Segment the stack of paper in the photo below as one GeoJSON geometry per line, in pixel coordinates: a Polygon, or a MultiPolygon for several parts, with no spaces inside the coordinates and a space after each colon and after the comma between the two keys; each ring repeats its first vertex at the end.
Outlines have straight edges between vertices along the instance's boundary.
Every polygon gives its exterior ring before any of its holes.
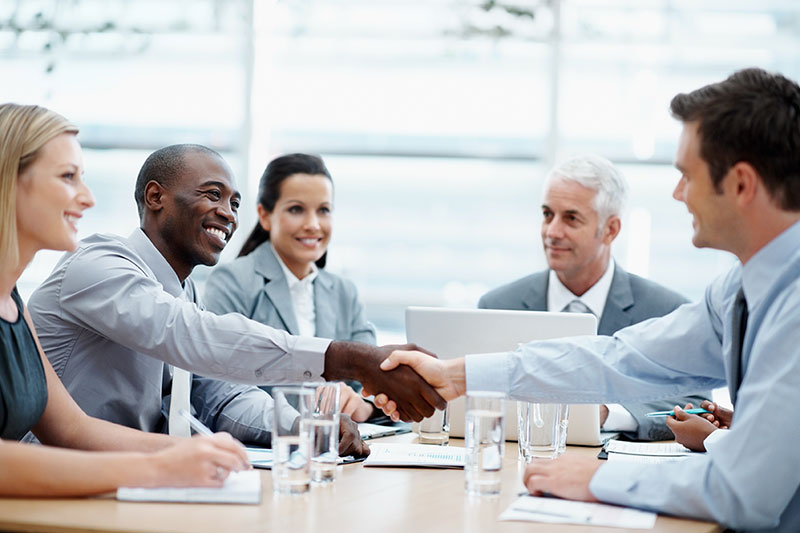
{"type": "Polygon", "coordinates": [[[528,496],[522,496],[515,501],[499,516],[499,520],[516,521],[530,521],[552,523],[571,523],[587,525],[637,529],[650,529],[654,527],[657,515],[654,513],[610,505],[528,496]]]}
{"type": "Polygon", "coordinates": [[[364,463],[365,466],[394,466],[448,468],[463,468],[465,463],[465,449],[459,447],[426,445],[420,444],[401,444],[395,443],[379,444],[371,444],[371,453],[364,463]]]}
{"type": "Polygon", "coordinates": [[[132,488],[124,487],[117,490],[117,500],[147,502],[180,502],[203,503],[230,503],[261,504],[261,481],[260,474],[254,470],[239,472],[233,472],[227,477],[223,486],[219,488],[199,487],[177,488],[132,488]]]}

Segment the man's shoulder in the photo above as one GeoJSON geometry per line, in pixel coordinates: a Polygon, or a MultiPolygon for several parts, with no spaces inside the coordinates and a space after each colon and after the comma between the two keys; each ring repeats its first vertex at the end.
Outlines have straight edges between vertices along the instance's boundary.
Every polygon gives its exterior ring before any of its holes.
{"type": "Polygon", "coordinates": [[[493,289],[484,294],[479,301],[478,307],[482,308],[517,309],[528,308],[522,306],[523,297],[533,289],[540,287],[544,290],[549,272],[548,270],[543,270],[523,277],[493,289]]]}

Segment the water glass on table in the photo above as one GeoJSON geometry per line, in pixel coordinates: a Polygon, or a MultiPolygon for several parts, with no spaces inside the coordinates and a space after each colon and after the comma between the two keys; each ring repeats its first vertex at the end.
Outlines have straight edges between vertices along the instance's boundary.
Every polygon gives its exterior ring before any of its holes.
{"type": "Polygon", "coordinates": [[[565,451],[568,425],[569,404],[548,404],[525,402],[518,402],[518,433],[519,457],[527,463],[536,458],[547,459],[554,459],[565,451]]]}
{"type": "Polygon", "coordinates": [[[312,482],[322,484],[333,483],[336,478],[338,460],[340,400],[340,382],[310,382],[302,384],[315,394],[310,416],[302,420],[311,436],[310,472],[312,482]]]}
{"type": "Polygon", "coordinates": [[[272,476],[274,492],[282,494],[303,494],[308,492],[310,484],[310,464],[311,440],[310,427],[302,422],[311,415],[314,405],[314,390],[301,387],[281,387],[272,388],[274,403],[273,417],[274,415],[272,444],[273,454],[272,476]]]}
{"type": "Polygon", "coordinates": [[[501,474],[505,441],[504,421],[505,405],[505,395],[501,393],[477,391],[468,394],[466,399],[465,448],[465,481],[467,494],[488,495],[499,494],[501,490],[501,474]]]}
{"type": "Polygon", "coordinates": [[[423,444],[446,445],[449,443],[449,433],[450,429],[449,416],[449,410],[446,406],[444,410],[436,409],[431,417],[423,418],[416,426],[419,442],[423,444]]]}

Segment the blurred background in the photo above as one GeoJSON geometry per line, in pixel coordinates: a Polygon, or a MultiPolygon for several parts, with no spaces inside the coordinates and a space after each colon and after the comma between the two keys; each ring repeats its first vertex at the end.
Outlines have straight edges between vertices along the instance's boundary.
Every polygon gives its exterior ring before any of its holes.
{"type": "MultiPolygon", "coordinates": [[[[621,266],[698,299],[705,285],[733,264],[732,255],[691,247],[691,216],[670,195],[680,175],[671,166],[680,127],[668,114],[671,97],[723,78],[740,67],[757,66],[800,78],[800,3],[793,0],[736,1],[626,0],[0,0],[0,102],[37,103],[54,109],[80,125],[87,180],[98,202],[81,221],[81,237],[98,231],[128,235],[138,224],[132,189],[139,168],[150,151],[171,143],[202,143],[220,151],[235,170],[244,197],[239,230],[221,260],[232,260],[254,223],[258,179],[269,159],[292,150],[320,154],[326,160],[335,183],[335,227],[328,268],[355,281],[382,343],[404,338],[403,311],[407,305],[473,307],[484,291],[545,267],[539,236],[541,182],[552,163],[578,153],[596,152],[619,164],[631,184],[631,200],[614,253],[621,266]]],[[[18,285],[25,299],[48,274],[60,254],[41,252],[18,285]]],[[[202,284],[209,270],[201,268],[192,275],[202,284]]]]}

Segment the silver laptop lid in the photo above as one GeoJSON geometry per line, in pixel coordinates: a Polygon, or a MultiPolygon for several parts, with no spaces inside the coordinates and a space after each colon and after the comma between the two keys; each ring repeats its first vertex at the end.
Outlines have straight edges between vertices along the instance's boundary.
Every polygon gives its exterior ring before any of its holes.
{"type": "MultiPolygon", "coordinates": [[[[596,335],[597,321],[593,314],[501,310],[434,308],[430,307],[407,307],[405,316],[407,340],[435,353],[440,359],[450,359],[476,353],[511,351],[530,341],[582,335],[596,335]]],[[[573,405],[570,410],[569,427],[567,440],[568,444],[597,445],[602,444],[599,429],[599,411],[597,405],[573,405]]],[[[449,403],[450,415],[450,434],[454,437],[464,437],[464,403],[463,398],[449,403]]],[[[517,440],[516,410],[516,402],[509,400],[506,418],[506,440],[517,440]]]]}

